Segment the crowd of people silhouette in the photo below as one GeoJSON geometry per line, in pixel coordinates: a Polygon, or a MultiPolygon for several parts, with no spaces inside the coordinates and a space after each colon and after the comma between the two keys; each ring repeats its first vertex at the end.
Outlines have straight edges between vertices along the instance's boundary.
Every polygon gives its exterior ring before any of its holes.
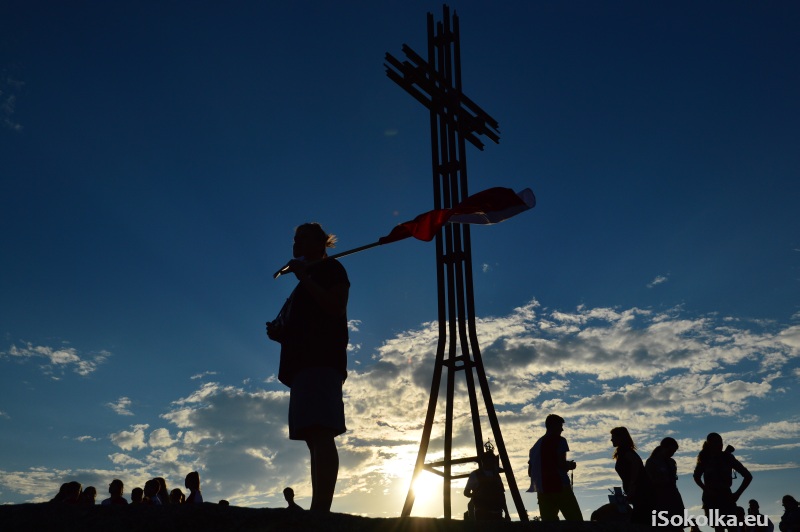
{"type": "MultiPolygon", "coordinates": [[[[634,440],[626,427],[615,427],[610,432],[616,471],[622,483],[622,489],[616,488],[609,498],[610,502],[593,513],[591,519],[599,521],[624,521],[657,527],[667,530],[699,529],[697,525],[691,523],[677,485],[677,466],[673,457],[680,445],[673,437],[665,437],[644,462],[639,455],[634,440]]],[[[706,518],[705,523],[717,532],[771,531],[775,528],[771,520],[760,513],[758,501],[750,499],[747,513],[737,502],[753,480],[753,476],[733,454],[735,450],[732,446],[723,447],[723,438],[713,431],[707,437],[698,455],[692,478],[702,491],[702,507],[706,518]],[[732,491],[733,481],[738,473],[742,481],[736,490],[732,491]]],[[[568,444],[562,435],[565,419],[551,413],[545,420],[546,432],[530,450],[528,475],[532,478],[529,492],[536,492],[542,521],[556,521],[560,512],[567,521],[583,521],[583,517],[574,495],[568,473],[577,467],[576,462],[567,460],[568,444]]],[[[782,501],[785,511],[779,524],[780,532],[800,532],[800,512],[796,498],[786,494],[782,501]]]]}
{"type": "MultiPolygon", "coordinates": [[[[166,481],[163,477],[153,478],[145,482],[144,488],[136,487],[131,490],[130,502],[124,497],[124,483],[119,479],[113,479],[108,488],[109,497],[103,500],[100,504],[105,506],[112,505],[137,505],[158,506],[182,504],[203,504],[203,499],[200,487],[199,473],[195,471],[188,474],[185,479],[185,487],[189,492],[188,498],[179,487],[169,491],[166,481]]],[[[62,484],[58,493],[50,502],[57,503],[92,506],[96,504],[97,492],[96,487],[88,486],[84,489],[78,481],[71,481],[62,484]]],[[[227,504],[223,499],[219,504],[227,504]]]]}

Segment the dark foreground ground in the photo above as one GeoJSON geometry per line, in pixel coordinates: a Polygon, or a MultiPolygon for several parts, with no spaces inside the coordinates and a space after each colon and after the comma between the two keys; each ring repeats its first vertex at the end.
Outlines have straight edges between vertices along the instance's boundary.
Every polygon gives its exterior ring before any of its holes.
{"type": "Polygon", "coordinates": [[[106,507],[98,506],[90,507],[58,506],[45,503],[0,506],[0,531],[103,531],[116,532],[139,531],[251,531],[256,532],[271,531],[369,532],[376,531],[409,532],[514,531],[559,532],[634,532],[648,529],[622,524],[580,523],[494,522],[481,525],[463,521],[413,517],[409,518],[370,518],[334,513],[324,516],[316,515],[306,511],[294,512],[284,509],[228,507],[207,503],[197,507],[189,505],[159,508],[138,506],[106,507]]]}

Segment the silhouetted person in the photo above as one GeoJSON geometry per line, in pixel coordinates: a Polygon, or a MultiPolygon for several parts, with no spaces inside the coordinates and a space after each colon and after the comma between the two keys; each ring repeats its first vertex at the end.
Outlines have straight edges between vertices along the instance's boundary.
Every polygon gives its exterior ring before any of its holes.
{"type": "Polygon", "coordinates": [[[82,493],[82,485],[76,481],[72,481],[62,484],[57,495],[49,502],[65,504],[78,504],[82,493]]]}
{"type": "Polygon", "coordinates": [[[144,490],[139,487],[135,487],[131,492],[131,504],[136,504],[136,505],[144,503],[144,490]]]}
{"type": "Polygon", "coordinates": [[[94,506],[96,503],[96,498],[97,492],[95,487],[91,486],[87,486],[83,491],[81,495],[79,500],[79,504],[89,506],[94,506]]]}
{"type": "Polygon", "coordinates": [[[170,504],[183,504],[185,501],[185,496],[183,492],[178,488],[174,488],[170,493],[170,504]]]}
{"type": "Polygon", "coordinates": [[[615,469],[622,481],[624,492],[632,506],[631,522],[642,524],[651,524],[652,500],[648,476],[641,458],[636,451],[636,447],[626,427],[617,427],[611,430],[611,442],[615,449],[613,456],[615,460],[615,469]]]}
{"type": "Polygon", "coordinates": [[[545,420],[546,433],[532,447],[529,454],[529,464],[528,473],[531,478],[531,485],[527,492],[536,492],[542,521],[557,521],[559,512],[563,514],[565,521],[583,521],[582,513],[570,484],[568,472],[575,469],[576,465],[574,461],[567,461],[566,457],[569,447],[566,439],[560,435],[563,431],[564,419],[551,413],[545,420]]]}
{"type": "MultiPolygon", "coordinates": [[[[737,501],[752,481],[752,475],[733,455],[734,448],[729,446],[723,452],[723,439],[718,433],[709,433],[699,454],[693,477],[695,482],[703,490],[702,501],[704,510],[708,516],[713,509],[721,516],[737,515],[737,501]],[[735,493],[731,493],[733,471],[739,472],[743,479],[741,484],[735,493]]],[[[734,531],[736,527],[715,527],[716,532],[720,532],[727,528],[734,531]]]]}
{"type": "Polygon", "coordinates": [[[510,520],[504,494],[504,488],[499,471],[499,458],[487,449],[481,456],[479,469],[471,473],[465,486],[464,495],[471,499],[468,507],[473,518],[478,521],[503,519],[505,512],[505,519],[510,520]]]}
{"type": "Polygon", "coordinates": [[[295,495],[293,490],[291,487],[287,487],[283,490],[283,494],[288,506],[287,505],[288,509],[293,510],[303,510],[303,508],[298,505],[294,500],[295,495]]]}
{"type": "Polygon", "coordinates": [[[346,431],[342,395],[342,386],[346,376],[348,332],[346,310],[350,284],[345,268],[335,259],[327,259],[326,248],[335,246],[336,236],[327,234],[318,223],[308,223],[298,227],[295,232],[293,248],[293,260],[286,265],[287,271],[294,273],[299,282],[276,319],[267,324],[267,334],[270,339],[281,343],[279,380],[290,388],[289,425],[289,439],[306,441],[310,454],[312,493],[311,511],[330,512],[339,468],[339,457],[334,438],[346,431]]]}
{"type": "Polygon", "coordinates": [[[59,503],[63,502],[66,498],[69,492],[69,483],[62,483],[57,494],[48,502],[55,503],[59,503]]]}
{"type": "Polygon", "coordinates": [[[756,524],[749,526],[745,529],[748,532],[774,532],[774,523],[765,515],[760,513],[760,508],[759,504],[755,499],[751,499],[748,504],[749,504],[747,512],[748,516],[753,516],[756,520],[756,524]],[[759,523],[765,523],[764,525],[760,525],[759,523]]]}
{"type": "Polygon", "coordinates": [[[162,505],[170,505],[169,491],[167,486],[166,481],[163,477],[157,477],[154,479],[159,485],[159,490],[157,495],[162,505]]]}
{"type": "Polygon", "coordinates": [[[113,479],[109,486],[109,490],[110,497],[102,501],[101,505],[127,505],[128,501],[123,497],[124,485],[122,481],[118,479],[113,479]]]}
{"type": "Polygon", "coordinates": [[[158,495],[160,490],[160,484],[158,480],[154,479],[149,479],[151,480],[146,481],[144,488],[144,498],[143,502],[146,504],[156,506],[162,506],[162,503],[158,495]]]}
{"type": "Polygon", "coordinates": [[[782,499],[782,504],[784,508],[784,513],[779,524],[779,530],[782,532],[800,532],[800,509],[798,506],[798,501],[792,496],[787,494],[782,499]]]}
{"type": "Polygon", "coordinates": [[[666,437],[661,442],[652,452],[645,464],[645,469],[649,478],[653,493],[652,501],[654,510],[660,514],[660,512],[667,512],[666,519],[670,519],[675,515],[683,516],[685,507],[681,495],[677,487],[677,466],[673,457],[679,446],[676,440],[670,437],[666,437]]]}
{"type": "Polygon", "coordinates": [[[185,503],[201,504],[204,502],[200,488],[200,480],[198,471],[188,473],[185,479],[185,486],[190,492],[186,499],[185,503]]]}

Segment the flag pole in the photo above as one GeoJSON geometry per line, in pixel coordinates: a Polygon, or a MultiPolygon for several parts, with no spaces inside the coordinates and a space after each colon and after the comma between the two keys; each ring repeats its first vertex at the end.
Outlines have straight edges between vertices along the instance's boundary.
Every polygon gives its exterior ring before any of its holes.
{"type": "MultiPolygon", "coordinates": [[[[343,257],[363,251],[383,244],[379,240],[370,244],[364,245],[353,249],[328,256],[319,260],[334,259],[343,257]]],[[[288,268],[288,264],[273,274],[273,279],[277,279],[281,275],[287,272],[288,268]]],[[[319,262],[318,260],[313,262],[319,262]]]]}

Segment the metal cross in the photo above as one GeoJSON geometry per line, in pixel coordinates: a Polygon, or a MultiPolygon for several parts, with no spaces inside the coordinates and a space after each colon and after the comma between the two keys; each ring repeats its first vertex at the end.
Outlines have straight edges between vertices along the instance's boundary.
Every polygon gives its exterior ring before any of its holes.
{"type": "MultiPolygon", "coordinates": [[[[509,489],[521,521],[527,521],[528,517],[520,496],[499,426],[481,356],[476,334],[470,235],[469,225],[464,224],[447,224],[436,237],[436,259],[438,302],[439,336],[428,408],[418,455],[402,516],[409,516],[415,500],[413,483],[424,469],[443,478],[444,518],[451,519],[451,481],[470,476],[458,467],[478,461],[484,449],[481,421],[489,423],[509,489]],[[453,436],[455,376],[463,371],[468,392],[475,443],[475,456],[452,457],[453,436]],[[425,463],[438,400],[443,371],[446,375],[444,455],[441,460],[425,463]],[[475,382],[477,378],[485,412],[481,412],[475,382]]],[[[403,88],[429,110],[432,153],[434,209],[452,207],[468,196],[466,157],[466,141],[483,151],[484,145],[479,136],[499,143],[499,124],[463,93],[461,85],[459,21],[454,11],[451,22],[449,7],[445,5],[443,9],[443,21],[434,24],[433,14],[428,13],[428,59],[424,59],[405,44],[402,48],[407,60],[402,62],[386,53],[386,75],[403,88]]]]}

